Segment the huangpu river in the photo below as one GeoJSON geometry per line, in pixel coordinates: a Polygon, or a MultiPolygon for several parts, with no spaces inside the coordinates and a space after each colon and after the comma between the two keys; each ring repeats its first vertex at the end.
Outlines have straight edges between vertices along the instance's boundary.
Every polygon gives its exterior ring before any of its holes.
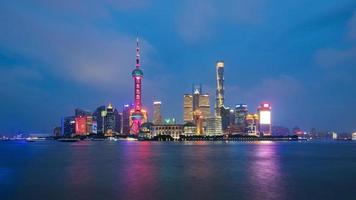
{"type": "Polygon", "coordinates": [[[319,142],[172,142],[103,141],[84,141],[73,143],[67,143],[52,141],[27,142],[23,141],[1,141],[0,146],[0,199],[44,199],[48,200],[57,199],[125,199],[129,200],[140,199],[144,200],[157,199],[200,199],[204,200],[215,199],[322,199],[356,199],[356,142],[351,141],[319,142]]]}

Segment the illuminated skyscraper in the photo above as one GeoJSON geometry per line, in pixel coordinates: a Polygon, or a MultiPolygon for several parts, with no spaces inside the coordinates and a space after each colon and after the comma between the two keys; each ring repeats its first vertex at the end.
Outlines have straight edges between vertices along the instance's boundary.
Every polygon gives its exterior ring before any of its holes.
{"type": "Polygon", "coordinates": [[[122,116],[122,126],[121,126],[122,128],[121,133],[125,135],[129,135],[130,131],[130,106],[129,104],[125,104],[123,107],[122,116]]]}
{"type": "Polygon", "coordinates": [[[104,135],[107,136],[113,136],[114,131],[116,126],[115,119],[114,109],[111,103],[110,103],[106,109],[106,111],[104,119],[104,135]]]}
{"type": "Polygon", "coordinates": [[[155,125],[162,124],[161,108],[161,103],[160,101],[157,101],[153,102],[153,122],[155,125]]]}
{"type": "Polygon", "coordinates": [[[205,118],[209,117],[210,115],[210,99],[209,94],[201,94],[199,95],[199,99],[198,103],[199,107],[196,109],[198,109],[202,112],[202,116],[205,118]]]}
{"type": "Polygon", "coordinates": [[[205,119],[210,116],[210,105],[209,94],[202,94],[202,91],[201,86],[195,89],[193,85],[193,94],[185,94],[184,97],[184,122],[192,122],[196,124],[197,128],[197,134],[203,134],[204,132],[204,127],[206,127],[206,123],[205,119]]]}
{"type": "Polygon", "coordinates": [[[184,97],[184,114],[183,118],[184,122],[193,122],[193,96],[190,94],[185,94],[184,97]]]}
{"type": "Polygon", "coordinates": [[[132,134],[137,135],[139,132],[141,124],[147,121],[147,113],[146,111],[142,109],[142,85],[143,73],[141,69],[140,68],[140,54],[139,41],[137,37],[136,44],[136,67],[132,72],[132,76],[134,80],[134,106],[130,112],[130,134],[132,134]]]}
{"type": "Polygon", "coordinates": [[[104,117],[103,115],[106,109],[106,108],[103,104],[103,106],[98,107],[93,114],[94,117],[97,124],[97,133],[101,135],[104,135],[104,117]]]}
{"type": "Polygon", "coordinates": [[[215,116],[221,116],[221,109],[224,105],[224,62],[222,61],[218,61],[216,64],[216,78],[217,84],[216,95],[215,112],[215,116]]]}
{"type": "Polygon", "coordinates": [[[246,125],[246,126],[245,130],[248,135],[253,136],[258,136],[258,127],[259,119],[257,114],[247,114],[245,119],[246,125]]]}
{"type": "Polygon", "coordinates": [[[272,134],[271,116],[271,105],[268,103],[263,103],[258,107],[259,125],[259,131],[262,136],[271,136],[272,134]]]}

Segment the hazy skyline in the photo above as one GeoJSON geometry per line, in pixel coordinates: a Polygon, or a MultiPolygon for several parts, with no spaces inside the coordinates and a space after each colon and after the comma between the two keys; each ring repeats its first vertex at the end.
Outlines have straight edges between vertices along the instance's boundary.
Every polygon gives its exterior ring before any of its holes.
{"type": "Polygon", "coordinates": [[[356,95],[356,83],[354,79],[356,72],[356,2],[349,0],[281,1],[253,0],[249,1],[187,0],[177,1],[151,0],[115,1],[107,0],[97,1],[93,0],[61,1],[34,0],[25,2],[17,0],[0,1],[0,134],[13,134],[19,131],[49,133],[56,126],[60,126],[60,117],[74,114],[74,108],[81,108],[93,111],[97,107],[112,102],[116,108],[133,101],[133,84],[131,73],[135,64],[135,38],[138,31],[141,40],[142,68],[145,76],[143,82],[143,104],[152,113],[152,101],[161,100],[163,117],[174,117],[182,122],[183,102],[183,94],[191,92],[191,84],[196,83],[203,83],[203,90],[211,94],[211,107],[214,107],[215,89],[215,61],[225,60],[225,93],[226,105],[231,106],[241,103],[248,104],[250,112],[255,112],[259,102],[266,101],[272,103],[272,124],[291,128],[296,125],[306,130],[313,127],[324,130],[347,131],[355,131],[356,108],[354,104],[356,95]]]}

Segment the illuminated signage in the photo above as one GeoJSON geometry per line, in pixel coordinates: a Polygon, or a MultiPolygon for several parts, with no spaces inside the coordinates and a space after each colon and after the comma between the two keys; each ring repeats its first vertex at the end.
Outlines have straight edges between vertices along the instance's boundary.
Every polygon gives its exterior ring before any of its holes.
{"type": "Polygon", "coordinates": [[[269,111],[260,111],[260,124],[267,124],[267,125],[271,124],[271,112],[269,111]]]}
{"type": "Polygon", "coordinates": [[[264,103],[266,104],[263,104],[264,109],[265,108],[269,108],[270,106],[271,105],[264,103]]]}

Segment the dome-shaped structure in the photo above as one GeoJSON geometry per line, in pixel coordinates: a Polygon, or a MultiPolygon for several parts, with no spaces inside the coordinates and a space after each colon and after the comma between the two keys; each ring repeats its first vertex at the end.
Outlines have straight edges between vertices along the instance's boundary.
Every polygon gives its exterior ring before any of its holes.
{"type": "Polygon", "coordinates": [[[135,77],[143,77],[143,71],[137,68],[132,71],[132,76],[135,77]]]}

